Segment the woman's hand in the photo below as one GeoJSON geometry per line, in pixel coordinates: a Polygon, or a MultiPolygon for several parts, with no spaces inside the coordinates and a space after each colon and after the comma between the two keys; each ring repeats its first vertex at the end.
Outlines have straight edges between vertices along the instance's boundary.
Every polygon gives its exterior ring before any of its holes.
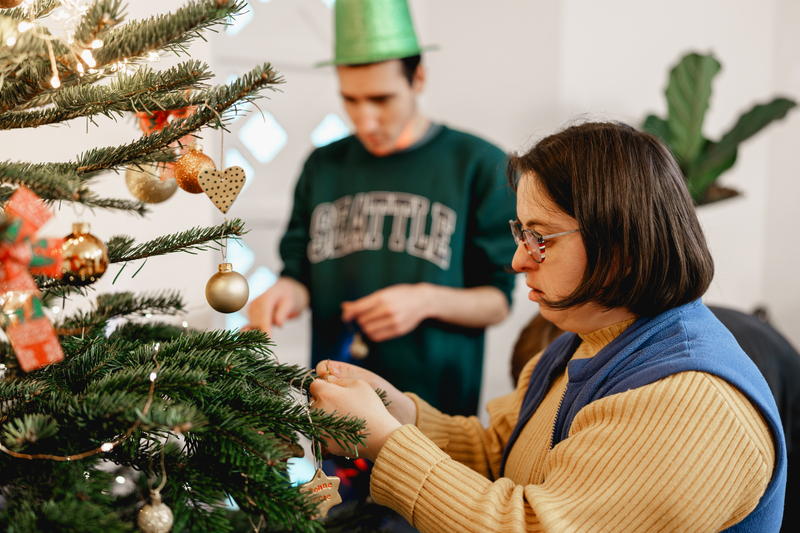
{"type": "Polygon", "coordinates": [[[383,378],[372,372],[357,366],[342,362],[326,360],[318,364],[316,368],[316,373],[324,379],[328,379],[332,376],[350,380],[365,380],[373,389],[380,389],[386,392],[388,405],[388,411],[401,425],[410,424],[416,424],[417,411],[415,402],[383,378]]]}
{"type": "MultiPolygon", "coordinates": [[[[339,415],[361,418],[367,422],[364,432],[367,447],[358,446],[358,455],[374,462],[384,444],[394,430],[403,425],[390,414],[371,385],[364,380],[356,379],[340,378],[335,375],[328,375],[326,379],[317,379],[309,385],[313,400],[313,407],[329,413],[336,411],[339,415]]],[[[338,446],[333,439],[328,439],[327,450],[336,455],[350,455],[350,453],[338,446]]]]}

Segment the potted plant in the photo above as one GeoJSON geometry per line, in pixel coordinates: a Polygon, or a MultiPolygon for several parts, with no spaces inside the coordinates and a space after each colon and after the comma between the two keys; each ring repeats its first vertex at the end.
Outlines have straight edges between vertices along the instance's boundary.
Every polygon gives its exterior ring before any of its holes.
{"type": "Polygon", "coordinates": [[[659,136],[670,146],[677,159],[695,203],[701,205],[736,196],[740,192],[715,184],[717,178],[735,164],[739,144],[754,135],[773,121],[784,117],[788,111],[796,105],[794,101],[784,98],[776,98],[766,104],[758,104],[740,117],[734,127],[717,141],[708,140],[701,131],[712,91],[711,82],[721,69],[721,65],[711,54],[705,55],[690,53],[682,58],[670,73],[668,85],[665,92],[668,105],[668,114],[666,119],[653,115],[647,116],[642,128],[659,136]]]}

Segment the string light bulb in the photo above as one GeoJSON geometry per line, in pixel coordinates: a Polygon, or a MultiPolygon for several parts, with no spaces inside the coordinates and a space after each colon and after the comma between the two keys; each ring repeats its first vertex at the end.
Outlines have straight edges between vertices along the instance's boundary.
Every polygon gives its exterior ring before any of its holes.
{"type": "Polygon", "coordinates": [[[18,26],[18,30],[22,33],[27,31],[33,28],[34,24],[30,22],[26,21],[21,21],[18,26]]]}
{"type": "Polygon", "coordinates": [[[92,49],[98,49],[102,47],[104,43],[103,42],[103,41],[99,39],[95,39],[91,44],[92,49]]]}
{"type": "Polygon", "coordinates": [[[6,43],[9,47],[14,46],[14,45],[16,42],[16,38],[12,36],[13,37],[9,37],[6,41],[6,43]]]}
{"type": "Polygon", "coordinates": [[[96,62],[90,50],[86,49],[81,53],[81,57],[86,64],[90,67],[92,68],[96,66],[96,62]]]}
{"type": "Polygon", "coordinates": [[[115,446],[111,443],[109,442],[105,442],[107,443],[102,444],[100,448],[102,452],[109,452],[115,446]]]}

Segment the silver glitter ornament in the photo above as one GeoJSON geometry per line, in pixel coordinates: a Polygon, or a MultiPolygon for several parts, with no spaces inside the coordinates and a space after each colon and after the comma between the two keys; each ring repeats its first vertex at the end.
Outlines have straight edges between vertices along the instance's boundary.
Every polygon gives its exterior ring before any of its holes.
{"type": "Polygon", "coordinates": [[[138,513],[137,521],[138,525],[142,532],[147,533],[168,533],[172,528],[174,521],[173,513],[169,507],[162,502],[159,490],[151,490],[150,495],[150,503],[146,504],[138,513]]]}

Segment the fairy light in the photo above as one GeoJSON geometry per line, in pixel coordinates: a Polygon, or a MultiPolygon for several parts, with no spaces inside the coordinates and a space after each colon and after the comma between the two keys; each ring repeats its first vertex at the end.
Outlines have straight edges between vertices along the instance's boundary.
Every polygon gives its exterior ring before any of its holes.
{"type": "Polygon", "coordinates": [[[90,50],[86,49],[81,53],[81,57],[86,64],[91,68],[93,68],[96,66],[96,62],[90,50]]]}
{"type": "Polygon", "coordinates": [[[114,446],[115,445],[109,442],[105,442],[107,443],[102,444],[100,448],[102,452],[108,452],[112,450],[114,446]]]}
{"type": "Polygon", "coordinates": [[[83,66],[82,63],[78,62],[76,67],[78,71],[80,76],[83,76],[85,71],[83,66]]]}
{"type": "Polygon", "coordinates": [[[12,36],[13,37],[9,37],[6,41],[6,43],[9,47],[14,45],[16,42],[16,38],[12,36]]]}
{"type": "Polygon", "coordinates": [[[156,52],[152,51],[148,53],[147,60],[151,61],[152,62],[159,62],[161,58],[160,59],[160,55],[156,52]]]}
{"type": "Polygon", "coordinates": [[[51,86],[55,89],[60,87],[61,83],[59,77],[54,54],[52,45],[50,41],[45,40],[47,47],[52,70],[53,76],[50,81],[51,86]]]}
{"type": "Polygon", "coordinates": [[[95,39],[91,44],[92,49],[98,49],[102,47],[104,43],[103,42],[103,41],[99,39],[95,39]]]}
{"type": "Polygon", "coordinates": [[[26,32],[27,31],[34,27],[34,24],[28,21],[21,21],[18,26],[18,30],[22,33],[26,32]]]}

